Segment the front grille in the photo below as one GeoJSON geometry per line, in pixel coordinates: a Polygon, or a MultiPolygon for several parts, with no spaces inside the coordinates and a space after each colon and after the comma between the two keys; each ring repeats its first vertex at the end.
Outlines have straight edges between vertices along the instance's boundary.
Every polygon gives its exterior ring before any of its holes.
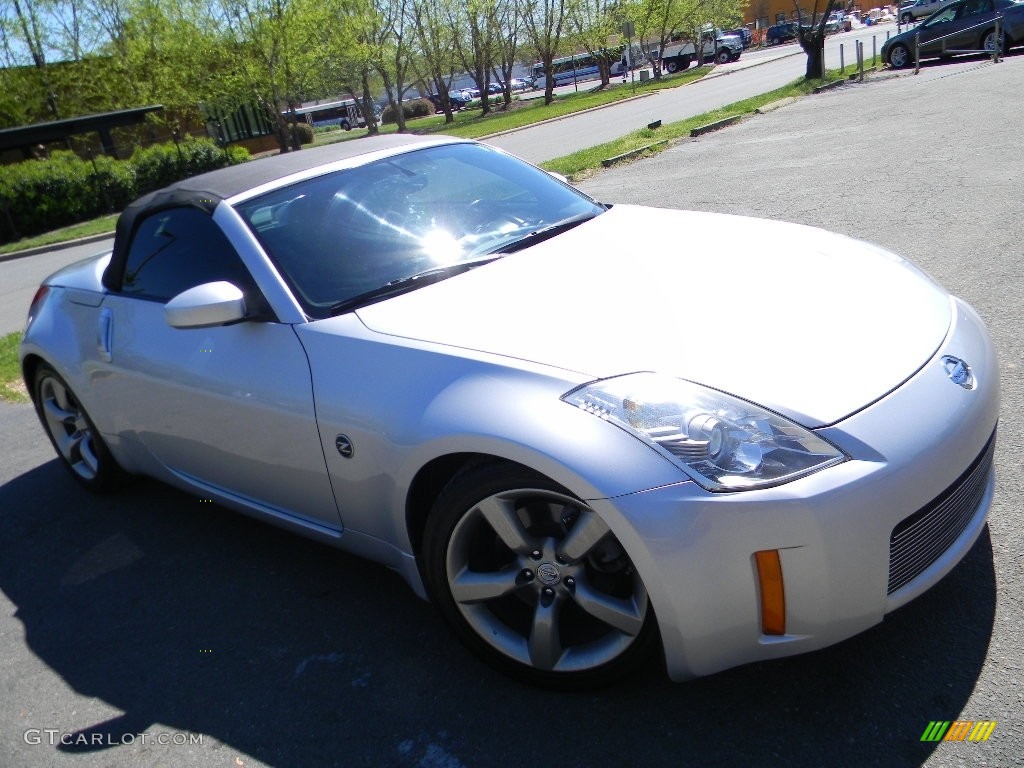
{"type": "Polygon", "coordinates": [[[986,489],[989,472],[992,465],[996,440],[994,432],[987,445],[968,470],[952,485],[938,497],[922,509],[900,522],[893,530],[890,539],[889,573],[887,594],[891,594],[909,583],[939,558],[966,528],[982,500],[986,489]]]}

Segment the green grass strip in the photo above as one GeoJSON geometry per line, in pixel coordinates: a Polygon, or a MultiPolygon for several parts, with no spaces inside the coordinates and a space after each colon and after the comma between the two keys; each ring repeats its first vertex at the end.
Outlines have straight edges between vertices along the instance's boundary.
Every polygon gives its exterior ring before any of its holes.
{"type": "Polygon", "coordinates": [[[57,244],[97,234],[105,234],[114,232],[119,214],[111,214],[102,217],[38,235],[26,238],[0,246],[0,255],[42,246],[57,244]]]}
{"type": "Polygon", "coordinates": [[[27,402],[28,398],[21,380],[21,371],[18,356],[18,351],[22,336],[22,332],[14,332],[0,338],[0,400],[11,402],[27,402]]]}
{"type": "Polygon", "coordinates": [[[717,110],[653,129],[642,128],[613,141],[573,153],[541,164],[543,168],[563,174],[573,181],[579,181],[601,167],[602,160],[621,155],[646,147],[657,141],[669,140],[669,144],[660,144],[643,152],[640,156],[647,156],[658,153],[671,145],[672,140],[688,138],[691,130],[726,118],[751,114],[758,108],[780,99],[807,95],[824,82],[839,78],[830,72],[824,81],[807,81],[802,78],[782,88],[726,106],[717,110]]]}

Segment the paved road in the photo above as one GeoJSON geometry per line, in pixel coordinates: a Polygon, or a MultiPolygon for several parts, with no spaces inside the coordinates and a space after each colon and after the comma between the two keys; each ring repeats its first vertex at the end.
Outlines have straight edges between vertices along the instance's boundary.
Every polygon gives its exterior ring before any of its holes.
{"type": "Polygon", "coordinates": [[[94,243],[56,250],[23,258],[0,262],[0,336],[24,328],[28,308],[42,279],[51,273],[71,263],[111,248],[114,240],[110,239],[94,243]]]}
{"type": "MultiPolygon", "coordinates": [[[[997,461],[1000,483],[988,530],[960,567],[928,593],[861,636],[811,655],[745,667],[683,685],[668,684],[655,669],[622,686],[593,695],[555,695],[527,689],[492,672],[461,651],[430,607],[412,596],[396,575],[144,481],[115,497],[95,499],[83,494],[57,465],[28,406],[0,408],[0,766],[225,766],[401,766],[495,768],[531,765],[612,766],[1018,766],[1024,751],[1024,548],[1020,511],[1024,506],[1024,387],[1019,379],[1024,358],[1024,289],[1019,258],[1024,208],[1019,193],[1024,157],[1016,148],[1023,109],[1018,97],[1024,78],[1024,55],[1000,65],[956,64],[810,98],[638,163],[601,174],[583,186],[609,202],[638,202],[768,216],[824,226],[875,241],[913,258],[983,312],[1002,357],[1003,415],[997,461]],[[999,722],[989,742],[927,745],[918,741],[929,720],[958,718],[999,722]],[[202,745],[146,744],[134,733],[153,741],[203,737],[202,745]],[[68,736],[69,746],[50,743],[46,728],[68,736]]],[[[729,300],[764,301],[767,319],[774,301],[805,301],[810,314],[827,323],[829,296],[730,297],[728,274],[713,289],[729,300]]],[[[686,249],[686,232],[665,247],[686,249]]]]}
{"type": "MultiPolygon", "coordinates": [[[[573,117],[571,121],[554,121],[540,124],[493,139],[489,142],[534,163],[540,163],[589,147],[611,141],[660,119],[665,123],[680,121],[779,88],[803,76],[806,66],[806,57],[796,43],[777,47],[745,52],[739,61],[717,67],[712,75],[681,88],[660,90],[642,98],[621,102],[602,109],[573,117]]],[[[840,65],[840,46],[843,46],[845,64],[853,65],[855,40],[863,41],[867,58],[871,55],[873,38],[879,50],[887,32],[895,35],[896,25],[888,25],[877,28],[865,28],[829,37],[826,42],[826,67],[838,69],[840,65]]]]}

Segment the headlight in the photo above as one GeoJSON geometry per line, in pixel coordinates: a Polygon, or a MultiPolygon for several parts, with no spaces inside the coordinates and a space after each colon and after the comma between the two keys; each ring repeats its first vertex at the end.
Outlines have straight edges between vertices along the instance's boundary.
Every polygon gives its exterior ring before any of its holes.
{"type": "Polygon", "coordinates": [[[832,445],[805,428],[749,402],[686,381],[651,373],[639,373],[591,383],[573,390],[562,397],[564,401],[619,426],[660,451],[700,485],[710,491],[740,491],[777,485],[846,460],[845,455],[832,445]]]}

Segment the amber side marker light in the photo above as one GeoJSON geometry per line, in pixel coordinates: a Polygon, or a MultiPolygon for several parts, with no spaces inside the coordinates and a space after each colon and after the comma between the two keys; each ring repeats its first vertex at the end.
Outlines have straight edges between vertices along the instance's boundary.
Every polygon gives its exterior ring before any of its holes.
{"type": "Polygon", "coordinates": [[[754,553],[757,569],[760,592],[762,633],[766,635],[785,635],[785,599],[782,569],[778,550],[765,550],[754,553]]]}

